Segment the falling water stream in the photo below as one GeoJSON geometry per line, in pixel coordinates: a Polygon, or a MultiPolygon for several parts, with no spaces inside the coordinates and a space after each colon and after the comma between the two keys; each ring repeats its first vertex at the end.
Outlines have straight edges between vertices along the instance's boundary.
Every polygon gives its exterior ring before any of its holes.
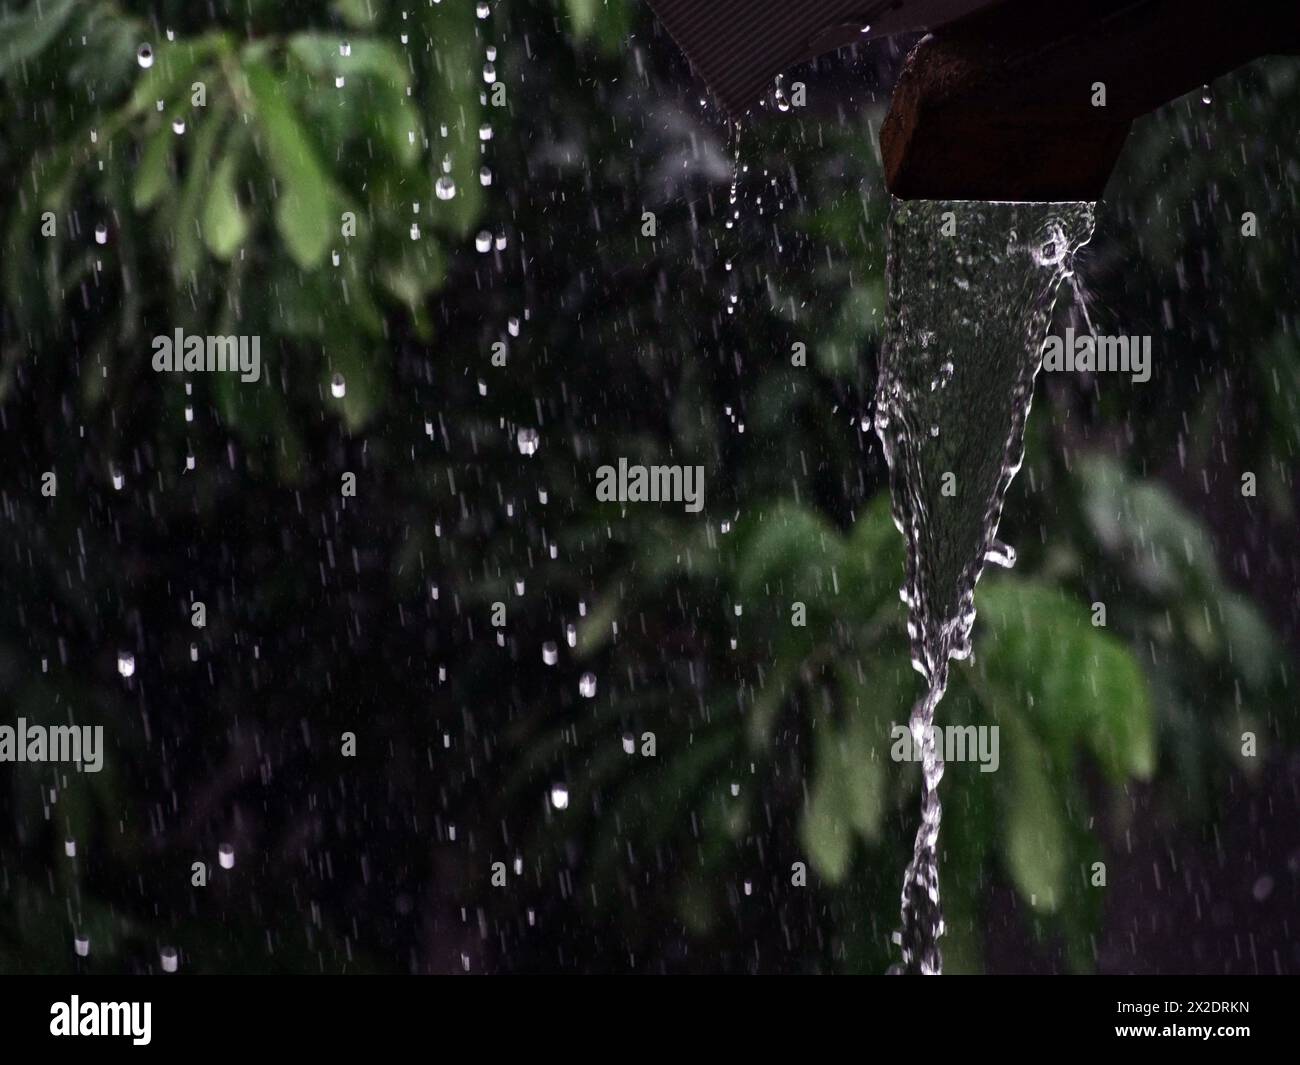
{"type": "Polygon", "coordinates": [[[1093,233],[1092,203],[991,203],[972,201],[894,201],[888,231],[888,317],[875,403],[875,425],[889,466],[893,517],[908,544],[904,596],[913,664],[927,688],[912,710],[909,729],[922,754],[921,821],[902,888],[901,964],[890,971],[936,975],[942,969],[938,941],[944,931],[938,883],[939,785],[945,768],[932,723],[947,685],[949,660],[970,657],[975,587],[985,564],[1013,565],[1015,551],[995,539],[1004,499],[1023,457],[1023,436],[1045,334],[1059,285],[1073,275],[1073,255],[1093,233]]]}

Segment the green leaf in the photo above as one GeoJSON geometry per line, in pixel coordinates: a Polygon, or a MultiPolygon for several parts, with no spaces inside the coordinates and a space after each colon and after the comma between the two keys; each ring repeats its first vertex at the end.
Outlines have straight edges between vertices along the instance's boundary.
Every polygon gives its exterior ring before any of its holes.
{"type": "Polygon", "coordinates": [[[367,345],[363,350],[359,336],[343,338],[342,344],[330,347],[328,364],[321,369],[321,392],[339,406],[345,424],[351,432],[359,432],[378,409],[386,392],[385,368],[387,363],[386,351],[379,345],[367,345]],[[335,371],[343,375],[346,387],[345,395],[339,399],[332,398],[331,383],[335,371]]]}
{"type": "Polygon", "coordinates": [[[838,723],[822,717],[816,727],[813,788],[801,828],[802,841],[815,868],[828,882],[837,883],[848,873],[854,834],[871,843],[879,839],[885,807],[890,718],[901,708],[892,670],[872,671],[861,676],[845,664],[838,669],[843,706],[843,720],[838,723]],[[886,682],[882,687],[874,683],[883,677],[886,682]]]}
{"type": "Polygon", "coordinates": [[[1254,604],[1239,594],[1226,592],[1219,598],[1218,609],[1222,618],[1222,633],[1227,645],[1230,658],[1249,688],[1261,689],[1279,661],[1278,641],[1269,625],[1254,604]]]}
{"type": "Polygon", "coordinates": [[[874,613],[884,602],[899,608],[897,592],[905,577],[905,546],[903,537],[893,522],[888,491],[880,491],[858,515],[848,539],[846,554],[847,574],[839,579],[842,589],[859,613],[864,615],[874,613]]]}
{"type": "Polygon", "coordinates": [[[143,211],[152,206],[172,184],[170,166],[175,135],[168,124],[161,122],[150,139],[136,171],[132,189],[133,205],[137,211],[143,211]]]}
{"type": "Polygon", "coordinates": [[[78,8],[77,0],[55,0],[51,3],[32,3],[23,11],[7,15],[0,20],[0,59],[0,77],[4,77],[21,64],[44,51],[78,8]]]}
{"type": "Polygon", "coordinates": [[[175,217],[176,249],[172,267],[178,276],[185,277],[197,270],[202,259],[200,214],[203,201],[203,194],[207,186],[217,141],[226,121],[227,106],[223,104],[210,109],[195,132],[194,147],[187,164],[188,168],[175,217]]]}
{"type": "Polygon", "coordinates": [[[1055,751],[1064,752],[1071,743],[1083,742],[1091,749],[1113,780],[1150,777],[1155,765],[1155,725],[1150,697],[1143,672],[1125,645],[1102,628],[1093,628],[1088,610],[1053,587],[1003,576],[980,584],[976,599],[978,615],[986,629],[972,684],[993,717],[1001,723],[1016,715],[1025,715],[1055,751]]]}
{"type": "Polygon", "coordinates": [[[355,28],[366,28],[372,26],[376,21],[376,13],[373,6],[379,0],[335,0],[334,7],[342,19],[355,28]]]}
{"type": "Polygon", "coordinates": [[[596,23],[599,6],[599,0],[565,0],[565,4],[573,30],[575,36],[581,39],[589,35],[596,23]]]}
{"type": "Polygon", "coordinates": [[[1010,787],[1004,793],[1006,831],[1003,841],[1003,853],[1011,878],[1022,896],[1038,911],[1055,912],[1061,905],[1068,862],[1067,827],[1063,818],[1046,753],[1029,729],[1012,717],[1004,724],[1008,741],[1003,744],[1004,756],[1009,765],[1010,787]]]}
{"type": "Polygon", "coordinates": [[[1216,590],[1219,582],[1217,563],[1213,544],[1201,523],[1161,485],[1135,481],[1119,464],[1101,456],[1090,456],[1079,461],[1078,474],[1082,487],[1084,514],[1101,544],[1128,560],[1138,578],[1155,594],[1172,595],[1190,586],[1207,591],[1216,590]]]}
{"type": "Polygon", "coordinates": [[[845,816],[838,782],[832,775],[818,772],[801,827],[802,844],[815,870],[831,884],[838,884],[847,874],[852,853],[853,831],[845,816]]]}
{"type": "Polygon", "coordinates": [[[386,288],[414,313],[422,307],[427,296],[440,287],[445,279],[446,267],[445,259],[438,241],[426,240],[418,251],[405,249],[400,255],[388,258],[380,268],[380,279],[386,288]]]}
{"type": "Polygon", "coordinates": [[[282,79],[260,61],[247,67],[247,81],[256,105],[258,118],[263,134],[262,145],[280,187],[275,209],[276,224],[290,255],[301,269],[311,269],[320,264],[329,247],[336,228],[339,199],[310,139],[297,114],[282,79]]]}
{"type": "MultiPolygon", "coordinates": [[[[170,104],[169,111],[190,110],[191,76],[202,61],[228,46],[228,40],[223,33],[211,33],[201,37],[173,43],[160,43],[157,49],[153,66],[138,79],[126,109],[129,114],[138,115],[154,112],[158,99],[170,104]]],[[[216,86],[209,86],[208,105],[213,106],[216,98],[216,86]]]]}
{"type": "Polygon", "coordinates": [[[831,376],[852,377],[859,372],[861,353],[868,339],[880,330],[883,321],[884,289],[882,280],[877,279],[851,288],[845,297],[827,335],[818,338],[815,349],[818,368],[831,376]]]}
{"type": "Polygon", "coordinates": [[[242,126],[236,126],[226,141],[225,150],[213,175],[202,217],[203,239],[215,258],[228,262],[246,238],[249,228],[248,221],[238,199],[235,180],[242,158],[245,132],[242,126]]]}
{"type": "Polygon", "coordinates": [[[756,597],[780,594],[791,599],[828,597],[834,594],[835,579],[832,570],[845,565],[844,541],[836,529],[818,512],[792,503],[781,503],[756,519],[744,535],[737,570],[737,586],[741,596],[756,597]]]}

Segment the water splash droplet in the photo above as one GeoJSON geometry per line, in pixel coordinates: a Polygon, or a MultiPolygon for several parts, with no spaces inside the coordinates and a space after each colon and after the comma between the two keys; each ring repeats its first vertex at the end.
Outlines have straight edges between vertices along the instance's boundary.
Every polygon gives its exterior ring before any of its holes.
{"type": "Polygon", "coordinates": [[[520,454],[527,456],[535,454],[540,445],[540,436],[537,430],[532,428],[521,428],[517,431],[516,438],[517,446],[520,454]]]}

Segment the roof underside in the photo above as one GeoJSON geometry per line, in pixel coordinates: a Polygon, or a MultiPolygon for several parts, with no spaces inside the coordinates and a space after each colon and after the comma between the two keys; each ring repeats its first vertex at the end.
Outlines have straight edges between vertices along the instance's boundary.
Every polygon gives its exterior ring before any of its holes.
{"type": "Polygon", "coordinates": [[[929,29],[991,4],[998,0],[647,0],[700,77],[732,116],[737,118],[762,97],[779,73],[799,62],[858,41],[899,33],[929,29]]]}

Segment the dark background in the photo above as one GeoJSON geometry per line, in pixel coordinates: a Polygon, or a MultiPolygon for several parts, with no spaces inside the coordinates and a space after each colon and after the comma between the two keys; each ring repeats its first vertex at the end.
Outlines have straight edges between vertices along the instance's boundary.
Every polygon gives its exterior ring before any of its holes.
{"type": "MultiPolygon", "coordinates": [[[[0,324],[0,719],[104,725],[106,769],[0,766],[0,969],[9,972],[157,972],[162,947],[180,949],[180,972],[883,972],[917,811],[918,770],[888,760],[889,723],[903,721],[919,683],[906,661],[901,538],[890,524],[870,406],[883,312],[885,194],[874,139],[907,41],[875,43],[800,67],[807,108],[761,107],[735,137],[644,5],[627,0],[470,3],[72,3],[0,6],[3,309],[0,324]],[[261,336],[262,381],[153,373],[150,338],[175,330],[261,336]],[[704,465],[705,510],[596,502],[595,468],[619,460],[704,465]],[[507,106],[492,107],[483,71],[489,45],[507,106]],[[520,454],[519,429],[539,432],[536,454],[520,454]],[[808,627],[790,626],[791,602],[807,605],[808,627]]],[[[1270,59],[1138,122],[1056,325],[1081,324],[1081,298],[1100,332],[1153,335],[1152,381],[1060,374],[1040,379],[1026,452],[1001,528],[1020,563],[980,587],[989,604],[940,718],[1002,725],[1002,769],[949,766],[941,847],[949,971],[1296,972],[1300,860],[1294,720],[1297,623],[1296,449],[1299,437],[1297,64],[1270,59]]]]}

